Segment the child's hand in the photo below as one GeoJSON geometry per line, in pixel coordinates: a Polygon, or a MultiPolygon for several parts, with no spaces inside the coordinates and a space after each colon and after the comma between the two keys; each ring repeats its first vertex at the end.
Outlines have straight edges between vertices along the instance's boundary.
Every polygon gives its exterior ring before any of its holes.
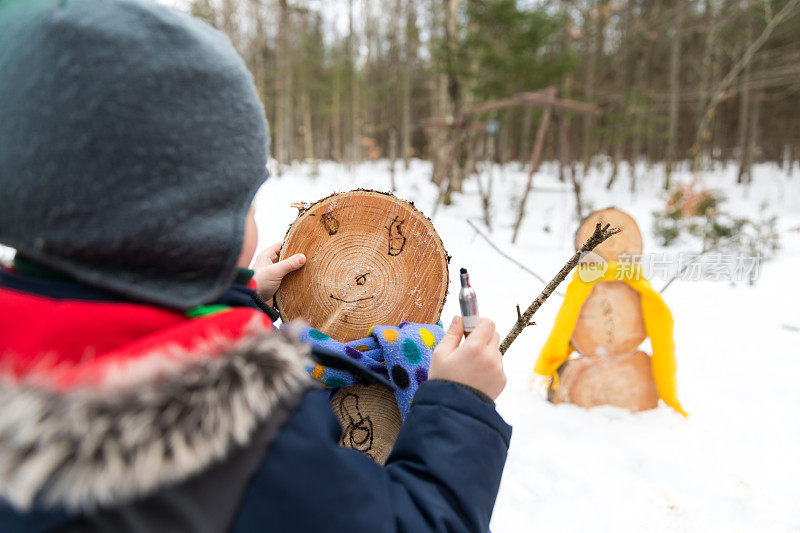
{"type": "Polygon", "coordinates": [[[461,317],[456,316],[442,340],[433,351],[429,374],[430,379],[443,379],[461,383],[479,390],[495,400],[506,386],[506,378],[502,365],[502,356],[499,351],[499,336],[492,321],[488,319],[481,319],[478,325],[462,343],[463,323],[461,317]]]}
{"type": "Polygon", "coordinates": [[[288,274],[302,267],[306,261],[304,254],[296,254],[278,262],[279,253],[282,243],[276,243],[267,248],[257,256],[253,269],[255,272],[254,277],[257,287],[257,292],[262,299],[269,302],[277,291],[282,279],[288,274]]]}

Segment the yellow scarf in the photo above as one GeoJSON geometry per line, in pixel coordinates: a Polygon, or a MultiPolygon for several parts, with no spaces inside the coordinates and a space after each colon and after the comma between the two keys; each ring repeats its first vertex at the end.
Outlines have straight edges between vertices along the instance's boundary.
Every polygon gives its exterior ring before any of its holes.
{"type": "Polygon", "coordinates": [[[557,369],[567,360],[573,350],[569,343],[582,306],[592,289],[596,280],[617,280],[625,282],[640,294],[645,330],[651,341],[653,352],[651,362],[653,375],[660,398],[669,406],[686,416],[677,398],[676,371],[673,334],[673,321],[671,313],[663,300],[641,273],[641,266],[637,264],[609,262],[605,274],[598,270],[581,272],[577,270],[567,288],[564,301],[557,315],[554,327],[541,351],[533,372],[552,378],[551,386],[555,389],[558,385],[557,369]],[[598,278],[594,281],[585,282],[580,279],[582,273],[586,279],[598,278]]]}

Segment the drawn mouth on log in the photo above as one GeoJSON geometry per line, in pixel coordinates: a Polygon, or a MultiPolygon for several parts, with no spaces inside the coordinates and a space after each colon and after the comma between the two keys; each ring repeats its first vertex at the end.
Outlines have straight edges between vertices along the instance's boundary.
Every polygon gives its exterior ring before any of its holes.
{"type": "Polygon", "coordinates": [[[375,295],[362,298],[355,299],[351,300],[347,300],[340,298],[337,297],[332,294],[330,294],[330,298],[345,303],[356,303],[361,302],[375,298],[374,297],[374,296],[375,295]]]}

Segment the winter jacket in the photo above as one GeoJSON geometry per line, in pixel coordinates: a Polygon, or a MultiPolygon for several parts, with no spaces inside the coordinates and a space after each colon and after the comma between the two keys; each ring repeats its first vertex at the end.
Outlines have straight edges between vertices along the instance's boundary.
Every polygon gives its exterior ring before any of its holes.
{"type": "Polygon", "coordinates": [[[309,347],[273,330],[266,314],[248,307],[230,307],[195,319],[171,310],[119,300],[68,280],[40,280],[4,270],[0,280],[0,531],[281,531],[487,531],[512,431],[490,404],[454,382],[426,382],[419,388],[393,451],[383,468],[358,451],[339,448],[340,425],[329,407],[329,395],[309,378],[306,367],[319,360],[370,376],[356,361],[332,354],[314,354],[309,347]]]}

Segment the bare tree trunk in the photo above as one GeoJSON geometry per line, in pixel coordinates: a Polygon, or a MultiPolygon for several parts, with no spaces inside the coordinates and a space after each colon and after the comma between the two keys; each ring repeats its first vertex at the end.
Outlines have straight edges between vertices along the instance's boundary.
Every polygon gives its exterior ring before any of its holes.
{"type": "MultiPolygon", "coordinates": [[[[436,128],[431,135],[431,150],[434,162],[432,179],[439,186],[447,173],[442,172],[442,166],[446,164],[449,153],[450,141],[450,133],[444,128],[436,128]]],[[[439,73],[431,83],[433,108],[435,116],[455,119],[448,97],[448,79],[446,73],[439,73]]],[[[446,40],[447,36],[446,30],[447,20],[443,2],[432,2],[430,12],[432,20],[430,24],[433,35],[437,38],[446,40]]]]}
{"type": "Polygon", "coordinates": [[[530,153],[530,134],[532,126],[534,108],[530,106],[526,106],[522,111],[522,125],[520,133],[520,140],[518,148],[519,150],[519,158],[523,167],[524,165],[524,155],[530,153]]]}
{"type": "Polygon", "coordinates": [[[752,95],[750,105],[751,109],[748,115],[749,119],[746,144],[743,147],[737,179],[738,183],[750,184],[752,181],[752,168],[758,136],[759,120],[761,101],[760,91],[752,95]]]}
{"type": "MultiPolygon", "coordinates": [[[[596,0],[589,9],[590,16],[592,17],[592,46],[588,56],[588,60],[584,94],[587,101],[593,103],[595,96],[595,89],[597,81],[596,76],[599,61],[602,51],[604,41],[605,21],[605,11],[608,0],[596,0]]],[[[592,154],[591,139],[591,130],[593,123],[593,116],[587,113],[584,117],[583,148],[583,156],[584,172],[588,171],[590,158],[592,154]]]]}
{"type": "Polygon", "coordinates": [[[234,46],[239,50],[239,44],[238,25],[236,21],[237,1],[235,0],[223,0],[221,7],[221,19],[222,24],[220,29],[227,34],[234,46]]]}
{"type": "MultiPolygon", "coordinates": [[[[454,67],[455,56],[457,45],[456,41],[458,26],[457,14],[460,0],[446,0],[445,35],[445,39],[447,54],[447,91],[451,112],[454,117],[458,117],[461,109],[461,86],[454,67]]],[[[450,192],[461,191],[463,178],[463,160],[457,150],[451,162],[451,168],[446,197],[446,203],[450,202],[450,192]]]]}
{"type": "Polygon", "coordinates": [[[341,101],[341,70],[340,65],[336,65],[333,78],[333,82],[331,112],[331,116],[332,158],[337,162],[341,162],[343,157],[342,148],[342,124],[341,101]]]}
{"type": "MultiPolygon", "coordinates": [[[[740,105],[739,110],[739,132],[738,136],[739,140],[738,145],[740,152],[740,161],[739,170],[737,174],[737,183],[743,183],[745,179],[745,175],[748,171],[748,162],[747,143],[748,135],[751,89],[750,90],[751,75],[751,66],[752,62],[748,62],[743,71],[740,84],[741,88],[739,100],[740,105]]],[[[745,47],[752,39],[752,25],[748,20],[745,30],[745,47]]]]}
{"type": "Polygon", "coordinates": [[[518,215],[516,220],[512,237],[512,243],[515,243],[520,227],[525,214],[525,205],[533,184],[533,177],[538,168],[541,158],[545,137],[550,121],[552,110],[550,106],[543,109],[541,122],[537,132],[533,150],[531,154],[529,173],[526,188],[520,201],[518,215]]]}
{"type": "MultiPolygon", "coordinates": [[[[558,0],[559,15],[563,18],[564,24],[561,34],[561,52],[566,56],[571,55],[572,45],[572,20],[569,13],[571,3],[567,0],[558,0]]],[[[559,141],[558,145],[559,153],[559,182],[566,182],[566,173],[572,162],[567,150],[568,146],[564,144],[564,138],[559,132],[559,141]]],[[[560,94],[565,98],[570,98],[572,95],[573,82],[574,78],[572,72],[564,78],[562,85],[560,94]]],[[[566,112],[560,112],[559,117],[559,130],[568,128],[571,118],[566,112]]],[[[567,137],[566,141],[569,142],[567,137]]]]}
{"type": "Polygon", "coordinates": [[[351,103],[350,101],[351,124],[350,155],[349,162],[352,164],[361,160],[360,141],[361,134],[360,130],[359,111],[359,85],[357,64],[354,22],[354,17],[353,0],[349,0],[349,33],[347,47],[349,62],[351,68],[350,89],[351,103]]]}
{"type": "Polygon", "coordinates": [[[571,180],[573,188],[573,192],[575,199],[576,216],[579,221],[583,219],[583,208],[581,196],[582,186],[581,182],[574,171],[570,172],[571,180]]]}
{"type": "Polygon", "coordinates": [[[500,128],[498,136],[498,159],[500,164],[506,164],[509,160],[509,139],[510,133],[509,122],[509,116],[511,113],[507,108],[499,112],[498,117],[500,128]]]}
{"type": "MultiPolygon", "coordinates": [[[[312,119],[311,112],[310,99],[308,91],[304,91],[301,98],[303,114],[303,131],[304,159],[317,161],[314,153],[313,138],[312,119]]],[[[314,165],[316,168],[316,161],[314,165]]]]}
{"type": "Polygon", "coordinates": [[[569,142],[569,118],[565,110],[558,113],[558,147],[559,169],[559,180],[565,183],[567,173],[571,172],[571,165],[570,167],[571,158],[569,142]]]}
{"type": "Polygon", "coordinates": [[[641,155],[644,135],[645,109],[645,94],[644,79],[647,63],[647,58],[643,53],[637,61],[636,65],[635,80],[635,85],[637,92],[634,113],[634,119],[631,161],[631,179],[630,188],[631,192],[635,192],[638,175],[637,167],[637,163],[641,155]]]}
{"type": "MultiPolygon", "coordinates": [[[[262,101],[266,101],[267,85],[267,80],[265,62],[265,58],[268,48],[267,49],[266,25],[263,14],[261,2],[258,0],[249,0],[248,4],[249,10],[249,15],[253,21],[255,29],[253,38],[249,45],[249,56],[248,66],[251,70],[258,93],[262,101]]],[[[201,7],[198,8],[203,16],[212,17],[214,12],[207,0],[204,0],[201,7]],[[211,11],[204,11],[209,8],[211,11]]],[[[194,11],[195,4],[192,4],[192,16],[198,16],[194,11]]]]}
{"type": "Polygon", "coordinates": [[[474,128],[469,131],[467,143],[467,149],[465,169],[465,178],[469,178],[472,174],[474,172],[477,158],[477,151],[478,133],[477,129],[474,128]]]}
{"type": "Polygon", "coordinates": [[[453,64],[456,46],[456,35],[458,27],[457,22],[457,17],[460,0],[446,0],[446,11],[445,36],[448,59],[448,71],[447,75],[448,89],[448,95],[450,100],[451,112],[453,116],[457,116],[460,110],[460,84],[457,76],[453,68],[453,64]]]}
{"type": "MultiPolygon", "coordinates": [[[[701,78],[696,111],[696,115],[699,121],[705,112],[712,80],[713,62],[715,55],[715,47],[718,23],[716,17],[716,0],[705,0],[705,12],[704,17],[707,30],[705,39],[701,72],[701,78]]],[[[710,136],[710,131],[703,131],[692,148],[694,155],[692,166],[693,171],[699,171],[706,156],[707,141],[710,136]]]]}
{"type": "Polygon", "coordinates": [[[460,143],[464,122],[460,117],[456,122],[450,134],[450,138],[448,144],[447,155],[441,170],[439,178],[439,189],[436,201],[431,216],[432,220],[435,216],[439,205],[442,203],[449,205],[450,200],[449,195],[449,186],[451,178],[451,169],[454,163],[458,147],[460,143]]]}
{"type": "Polygon", "coordinates": [[[214,27],[219,29],[219,24],[217,18],[217,13],[215,7],[210,0],[193,0],[190,5],[190,14],[195,17],[202,18],[214,27]]]}
{"type": "MultiPolygon", "coordinates": [[[[630,85],[629,50],[629,43],[631,28],[634,20],[633,15],[635,4],[635,0],[627,0],[621,14],[620,25],[623,33],[621,37],[618,53],[617,77],[618,83],[614,85],[616,90],[622,94],[630,85]]],[[[626,117],[624,124],[622,118],[623,114],[627,117],[628,109],[626,104],[615,103],[610,112],[616,112],[620,117],[611,128],[613,136],[612,142],[613,160],[612,172],[605,187],[610,190],[619,175],[619,165],[624,156],[624,150],[626,145],[627,135],[626,126],[628,126],[626,117]]]]}
{"type": "Polygon", "coordinates": [[[484,159],[486,167],[487,178],[486,183],[486,196],[487,200],[484,204],[484,221],[491,232],[492,225],[491,216],[491,203],[493,195],[494,170],[495,148],[494,138],[487,135],[484,138],[484,159]]]}
{"type": "Polygon", "coordinates": [[[751,117],[750,132],[747,148],[747,176],[746,183],[748,184],[752,183],[752,166],[755,161],[755,155],[756,147],[759,136],[759,125],[761,105],[761,91],[757,91],[753,97],[751,117]]]}
{"type": "Polygon", "coordinates": [[[390,170],[390,181],[391,189],[393,192],[397,189],[396,184],[396,171],[397,149],[397,132],[395,128],[389,128],[389,148],[390,170]]]}
{"type": "Polygon", "coordinates": [[[416,17],[416,9],[414,0],[407,0],[406,9],[406,19],[404,37],[404,54],[402,84],[401,136],[401,151],[404,161],[405,169],[409,170],[409,163],[412,150],[412,122],[411,99],[413,66],[416,61],[419,45],[418,41],[416,17]]]}
{"type": "Polygon", "coordinates": [[[282,173],[282,165],[291,162],[292,118],[293,113],[292,106],[292,80],[289,56],[290,51],[289,38],[291,30],[290,26],[289,7],[286,0],[279,0],[279,18],[277,56],[276,91],[277,95],[276,118],[276,158],[278,162],[278,174],[282,173]]]}
{"type": "Polygon", "coordinates": [[[610,190],[615,182],[619,172],[619,165],[621,157],[619,149],[616,149],[612,161],[612,169],[608,180],[606,184],[606,189],[610,190]]]}
{"type": "MultiPolygon", "coordinates": [[[[475,178],[482,204],[483,216],[484,222],[491,231],[491,215],[490,211],[491,203],[491,172],[488,172],[490,180],[485,187],[479,173],[476,174],[475,178]]],[[[477,152],[477,147],[479,135],[477,129],[471,129],[468,140],[468,148],[467,161],[465,174],[468,178],[476,168],[476,162],[478,157],[477,152]]]]}
{"type": "MultiPolygon", "coordinates": [[[[567,111],[562,111],[561,118],[559,122],[559,144],[561,147],[561,157],[568,162],[572,159],[569,141],[569,121],[564,119],[567,111]]],[[[583,219],[583,207],[581,197],[581,185],[574,167],[567,165],[569,170],[570,181],[572,185],[576,203],[576,214],[579,221],[583,219]]]]}
{"type": "MultiPolygon", "coordinates": [[[[444,165],[448,153],[449,141],[449,134],[446,128],[436,128],[431,136],[431,140],[434,163],[433,174],[433,180],[438,186],[443,178],[443,174],[440,168],[444,165]]],[[[432,98],[436,111],[435,115],[453,118],[448,109],[447,102],[446,78],[444,74],[439,74],[435,79],[433,85],[434,94],[432,98]]]]}
{"type": "Polygon", "coordinates": [[[681,42],[682,28],[684,23],[685,5],[684,0],[676,0],[676,13],[670,52],[669,81],[669,112],[668,145],[664,189],[668,190],[670,186],[670,178],[677,155],[676,150],[678,130],[679,112],[680,74],[681,42]]]}

